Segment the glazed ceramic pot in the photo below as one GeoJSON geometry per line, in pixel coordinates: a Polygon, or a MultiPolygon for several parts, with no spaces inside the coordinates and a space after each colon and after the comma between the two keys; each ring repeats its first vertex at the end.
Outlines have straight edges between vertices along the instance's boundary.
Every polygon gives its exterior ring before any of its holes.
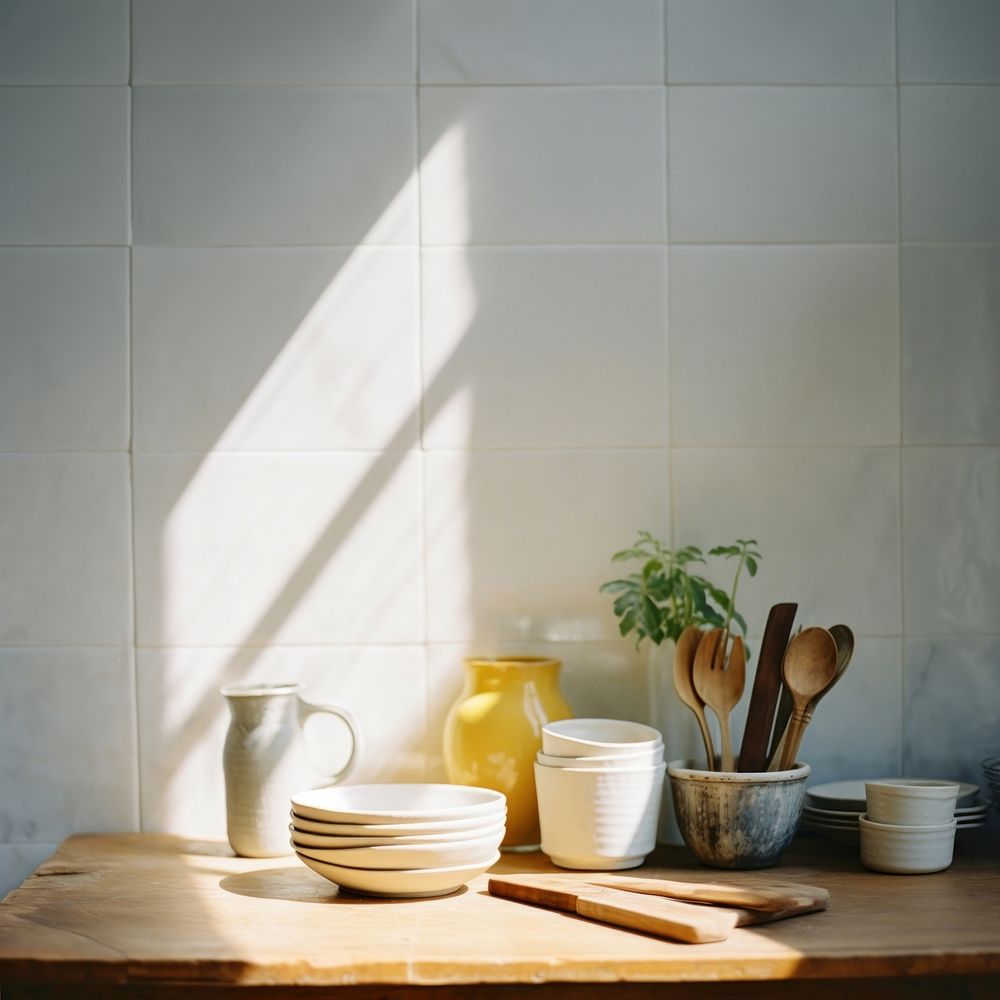
{"type": "Polygon", "coordinates": [[[806,777],[812,772],[808,764],[797,764],[789,770],[770,772],[739,772],[695,770],[684,761],[675,760],[668,767],[677,822],[685,843],[703,864],[718,868],[753,869],[776,865],[796,833],[804,801],[806,777]]]}
{"type": "Polygon", "coordinates": [[[501,850],[536,850],[541,843],[534,771],[535,758],[542,745],[542,726],[548,722],[574,716],[559,690],[558,679],[561,663],[556,659],[526,656],[491,659],[471,658],[464,661],[465,683],[462,693],[450,710],[444,728],[444,756],[450,782],[496,789],[507,796],[506,832],[501,850]]]}

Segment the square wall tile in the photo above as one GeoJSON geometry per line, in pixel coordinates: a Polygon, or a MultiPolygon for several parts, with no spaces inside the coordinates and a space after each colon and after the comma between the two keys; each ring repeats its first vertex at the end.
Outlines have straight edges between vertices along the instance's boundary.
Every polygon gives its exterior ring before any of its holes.
{"type": "Polygon", "coordinates": [[[631,642],[618,639],[600,642],[501,641],[489,649],[473,648],[463,644],[432,645],[427,649],[429,698],[428,752],[431,781],[445,781],[447,776],[443,755],[443,732],[449,710],[461,695],[465,675],[463,661],[466,656],[538,655],[558,659],[562,665],[559,675],[559,690],[577,718],[596,717],[644,721],[646,713],[646,661],[644,651],[638,653],[631,642]]]}
{"type": "Polygon", "coordinates": [[[425,244],[512,243],[644,243],[664,240],[664,88],[531,88],[449,87],[420,90],[422,240],[425,244]]]}
{"type": "Polygon", "coordinates": [[[610,556],[631,543],[640,527],[665,536],[670,522],[667,450],[634,449],[613,451],[430,452],[426,458],[428,632],[431,642],[471,642],[485,650],[502,641],[565,641],[602,640],[618,636],[610,597],[598,593],[598,587],[618,574],[610,556]]]}
{"type": "Polygon", "coordinates": [[[412,84],[415,80],[413,3],[409,0],[284,0],[279,4],[242,0],[137,0],[133,3],[134,83],[223,84],[412,84]]]}
{"type": "Polygon", "coordinates": [[[0,248],[0,297],[6,314],[0,329],[0,451],[126,450],[129,438],[129,255],[125,249],[81,248],[0,248]]]}
{"type": "Polygon", "coordinates": [[[898,252],[895,246],[854,246],[840,247],[681,247],[670,252],[671,425],[674,445],[708,445],[897,444],[899,439],[899,373],[898,252]]]}
{"type": "Polygon", "coordinates": [[[997,728],[997,665],[1000,660],[1000,637],[939,637],[908,639],[905,644],[904,771],[906,775],[970,781],[979,785],[985,784],[980,761],[1000,753],[1000,735],[997,728]]]}
{"type": "Polygon", "coordinates": [[[420,455],[405,452],[355,453],[140,455],[135,465],[137,615],[140,645],[224,645],[410,643],[423,641],[421,494],[420,455]]]}
{"type": "Polygon", "coordinates": [[[126,244],[129,239],[129,181],[128,120],[129,90],[124,87],[14,87],[0,89],[0,133],[9,138],[0,165],[0,244],[126,244]]]}
{"type": "Polygon", "coordinates": [[[0,32],[0,85],[63,84],[96,85],[127,84],[129,80],[129,0],[89,0],[85,4],[75,0],[4,0],[0,14],[2,25],[0,32]]]}
{"type": "MultiPolygon", "coordinates": [[[[346,780],[352,783],[425,780],[426,683],[423,649],[413,645],[387,648],[359,647],[321,648],[311,647],[139,649],[139,722],[143,829],[225,839],[226,835],[225,785],[221,758],[230,716],[219,688],[230,682],[299,682],[306,700],[340,706],[352,715],[363,737],[357,761],[346,780]]],[[[313,717],[307,722],[304,735],[310,772],[303,776],[304,785],[328,783],[323,774],[340,772],[350,753],[350,739],[342,722],[333,718],[313,717]]]]}
{"type": "Polygon", "coordinates": [[[673,83],[831,84],[895,83],[894,9],[893,0],[840,0],[832,4],[825,0],[666,0],[668,80],[673,83]]]}
{"type": "Polygon", "coordinates": [[[1000,246],[907,245],[902,248],[903,394],[904,440],[908,443],[1000,443],[1000,246]]]}
{"type": "Polygon", "coordinates": [[[662,248],[557,249],[439,248],[423,251],[422,277],[425,447],[667,446],[667,412],[666,260],[662,248]]]}
{"type": "Polygon", "coordinates": [[[894,88],[880,87],[710,87],[671,87],[669,99],[670,163],[670,236],[675,242],[860,242],[895,241],[897,232],[896,155],[896,94],[894,88]]]}
{"type": "Polygon", "coordinates": [[[46,860],[54,853],[58,845],[56,843],[42,844],[33,843],[31,844],[0,844],[0,901],[8,893],[16,888],[24,881],[46,860]]]}
{"type": "Polygon", "coordinates": [[[417,237],[414,172],[415,123],[412,90],[399,88],[220,87],[136,87],[134,92],[133,199],[136,244],[302,244],[413,243],[417,237]]]}
{"type": "Polygon", "coordinates": [[[0,456],[0,557],[0,645],[120,645],[132,640],[131,537],[128,456],[124,454],[63,454],[7,454],[0,456]]]}
{"type": "Polygon", "coordinates": [[[1000,242],[1000,185],[996,184],[1000,169],[1000,87],[922,87],[900,88],[900,129],[902,238],[906,240],[1000,242]]]}
{"type": "MultiPolygon", "coordinates": [[[[763,558],[757,577],[741,579],[737,603],[752,632],[762,632],[771,604],[789,600],[799,604],[797,621],[805,625],[844,622],[860,635],[883,636],[900,635],[899,480],[898,450],[886,448],[790,449],[705,449],[677,450],[673,457],[675,545],[695,544],[706,550],[739,538],[757,538],[763,558]]],[[[708,575],[724,590],[730,591],[735,564],[713,559],[708,575]]]]}
{"type": "Polygon", "coordinates": [[[1000,448],[949,448],[906,448],[903,453],[903,562],[906,630],[908,637],[955,634],[965,632],[996,633],[1000,592],[1000,448]]]}
{"type": "Polygon", "coordinates": [[[992,0],[948,0],[947,4],[934,0],[899,0],[898,28],[899,34],[899,73],[901,82],[946,83],[1000,83],[1000,7],[992,0]]]}
{"type": "Polygon", "coordinates": [[[133,253],[133,307],[135,448],[148,451],[273,450],[409,448],[417,443],[420,404],[416,248],[357,248],[353,251],[304,248],[197,249],[140,247],[133,253]]]}
{"type": "Polygon", "coordinates": [[[422,84],[486,83],[537,84],[570,83],[657,83],[663,81],[663,0],[508,0],[500,5],[490,0],[420,0],[419,11],[420,77],[422,84]]]}
{"type": "Polygon", "coordinates": [[[133,667],[130,649],[110,648],[0,648],[0,841],[54,843],[75,832],[137,831],[138,827],[138,783],[135,740],[133,667]]]}

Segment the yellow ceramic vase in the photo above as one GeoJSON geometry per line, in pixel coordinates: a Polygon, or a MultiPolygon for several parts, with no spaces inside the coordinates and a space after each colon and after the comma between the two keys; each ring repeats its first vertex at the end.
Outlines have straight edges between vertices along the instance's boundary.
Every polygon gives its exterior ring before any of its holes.
{"type": "Polygon", "coordinates": [[[507,798],[506,832],[501,848],[507,850],[533,850],[539,847],[540,834],[533,765],[541,744],[541,726],[550,721],[573,717],[573,713],[558,689],[559,660],[529,656],[491,659],[468,658],[465,662],[465,688],[448,715],[444,732],[444,754],[450,782],[490,788],[503,792],[507,798]]]}

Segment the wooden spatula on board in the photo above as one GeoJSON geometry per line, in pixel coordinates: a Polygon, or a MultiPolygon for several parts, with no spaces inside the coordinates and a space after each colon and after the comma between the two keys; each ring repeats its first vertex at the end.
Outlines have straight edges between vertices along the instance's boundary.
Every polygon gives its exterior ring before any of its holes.
{"type": "Polygon", "coordinates": [[[634,877],[615,875],[597,875],[587,880],[596,885],[639,893],[663,896],[695,903],[728,906],[757,911],[769,915],[771,920],[823,910],[829,906],[829,891],[820,887],[781,882],[755,880],[752,884],[742,885],[719,883],[690,882],[649,877],[634,877]]]}
{"type": "MultiPolygon", "coordinates": [[[[490,894],[518,901],[560,910],[612,925],[688,943],[705,943],[724,940],[734,927],[769,922],[791,913],[709,905],[597,885],[577,878],[521,875],[491,877],[488,884],[490,894]]],[[[796,912],[810,912],[824,907],[813,905],[809,910],[801,909],[796,912]]]]}

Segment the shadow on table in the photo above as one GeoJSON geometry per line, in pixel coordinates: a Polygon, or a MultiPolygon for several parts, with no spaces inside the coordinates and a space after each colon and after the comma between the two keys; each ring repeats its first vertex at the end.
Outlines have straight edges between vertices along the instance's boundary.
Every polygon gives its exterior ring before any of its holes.
{"type": "MultiPolygon", "coordinates": [[[[284,867],[228,875],[220,880],[219,885],[225,891],[242,896],[317,904],[357,904],[368,905],[421,903],[438,897],[412,898],[392,898],[357,896],[341,891],[335,884],[325,881],[303,867],[301,871],[284,867]]],[[[446,898],[454,898],[466,892],[467,888],[463,886],[446,898]]]]}

